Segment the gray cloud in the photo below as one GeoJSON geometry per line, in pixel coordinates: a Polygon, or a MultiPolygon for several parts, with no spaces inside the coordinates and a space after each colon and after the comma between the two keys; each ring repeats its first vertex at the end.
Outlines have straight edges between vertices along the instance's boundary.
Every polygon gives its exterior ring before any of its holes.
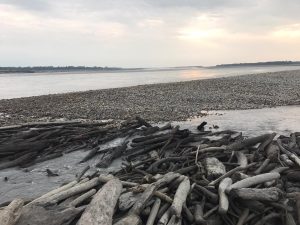
{"type": "MultiPolygon", "coordinates": [[[[263,47],[264,51],[269,51],[273,58],[280,59],[297,59],[300,55],[293,46],[300,46],[296,39],[287,37],[280,39],[272,36],[275,31],[283,27],[300,24],[300,0],[153,0],[21,0],[0,0],[0,5],[12,6],[6,17],[6,21],[0,21],[1,30],[0,37],[0,61],[5,64],[40,64],[71,64],[137,66],[155,66],[193,64],[216,64],[238,59],[249,62],[252,58],[263,60],[255,55],[254,46],[263,47]],[[283,50],[284,46],[291,50],[289,55],[283,50]],[[25,19],[17,20],[22,13],[25,19]],[[237,53],[233,56],[229,57],[233,52],[237,53]]],[[[291,35],[299,37],[296,31],[291,35]]],[[[269,59],[264,54],[265,60],[269,59]]]]}

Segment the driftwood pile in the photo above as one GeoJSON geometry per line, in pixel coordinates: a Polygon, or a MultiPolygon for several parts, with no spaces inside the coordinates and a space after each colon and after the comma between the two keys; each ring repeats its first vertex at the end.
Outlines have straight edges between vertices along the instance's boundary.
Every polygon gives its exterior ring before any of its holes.
{"type": "Polygon", "coordinates": [[[90,153],[81,161],[87,161],[96,156],[102,155],[101,160],[96,163],[96,167],[108,167],[115,158],[123,157],[123,165],[121,169],[111,174],[105,174],[98,172],[90,172],[88,167],[73,181],[31,201],[25,202],[18,198],[0,209],[0,225],[65,225],[69,224],[88,225],[143,225],[180,225],[194,224],[199,225],[261,225],[282,224],[291,225],[300,224],[300,133],[292,133],[289,137],[278,136],[274,133],[248,138],[243,137],[241,133],[229,130],[214,132],[204,130],[205,122],[198,126],[198,132],[193,133],[187,129],[181,129],[177,126],[173,127],[169,124],[162,127],[152,126],[141,118],[136,118],[119,125],[76,123],[32,125],[0,129],[0,156],[2,160],[0,167],[5,168],[12,166],[25,166],[36,162],[40,159],[45,160],[57,153],[64,154],[71,150],[81,149],[83,145],[90,148],[90,153]],[[98,145],[114,139],[122,136],[123,141],[118,147],[99,149],[98,145]]]}

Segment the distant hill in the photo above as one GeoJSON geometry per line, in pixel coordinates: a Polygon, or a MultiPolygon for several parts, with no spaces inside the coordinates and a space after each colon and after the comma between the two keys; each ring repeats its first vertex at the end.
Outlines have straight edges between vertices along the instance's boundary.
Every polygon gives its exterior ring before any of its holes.
{"type": "Polygon", "coordinates": [[[251,66],[287,66],[292,65],[290,66],[296,65],[300,65],[300,61],[271,61],[269,62],[265,62],[247,63],[242,63],[224,64],[220,64],[212,67],[222,68],[227,67],[234,67],[251,66]]]}

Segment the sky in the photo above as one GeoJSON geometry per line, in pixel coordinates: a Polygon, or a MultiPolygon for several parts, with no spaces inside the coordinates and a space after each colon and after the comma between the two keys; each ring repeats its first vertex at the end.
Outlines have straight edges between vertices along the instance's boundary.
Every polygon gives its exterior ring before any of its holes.
{"type": "Polygon", "coordinates": [[[206,66],[228,63],[286,60],[300,60],[300,0],[295,0],[0,0],[0,66],[62,66],[69,65],[135,67],[157,67],[202,65],[206,66]]]}

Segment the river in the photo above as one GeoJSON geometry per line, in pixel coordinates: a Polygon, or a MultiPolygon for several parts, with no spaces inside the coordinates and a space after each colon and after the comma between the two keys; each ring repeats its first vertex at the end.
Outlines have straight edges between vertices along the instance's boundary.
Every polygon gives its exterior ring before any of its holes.
{"type": "Polygon", "coordinates": [[[28,73],[6,74],[0,74],[0,99],[7,99],[52,94],[101,89],[124,87],[147,84],[175,82],[224,77],[247,74],[279,71],[300,69],[300,66],[262,66],[252,67],[242,66],[243,67],[219,68],[205,68],[193,67],[181,68],[149,69],[129,71],[107,72],[92,72],[86,73],[82,72],[78,73],[28,73]]]}

